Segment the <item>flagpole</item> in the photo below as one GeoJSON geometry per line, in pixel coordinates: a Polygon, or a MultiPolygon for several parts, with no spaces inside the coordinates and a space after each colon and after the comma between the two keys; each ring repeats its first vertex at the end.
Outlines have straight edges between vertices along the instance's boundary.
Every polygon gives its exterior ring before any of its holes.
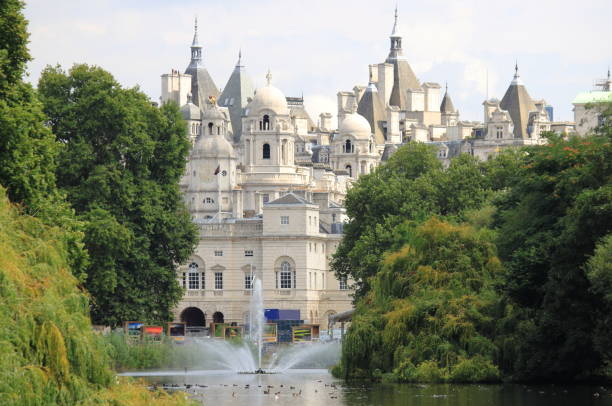
{"type": "Polygon", "coordinates": [[[220,164],[219,166],[218,173],[216,174],[217,178],[218,190],[218,222],[221,223],[221,193],[220,176],[221,172],[220,168],[220,164]]]}

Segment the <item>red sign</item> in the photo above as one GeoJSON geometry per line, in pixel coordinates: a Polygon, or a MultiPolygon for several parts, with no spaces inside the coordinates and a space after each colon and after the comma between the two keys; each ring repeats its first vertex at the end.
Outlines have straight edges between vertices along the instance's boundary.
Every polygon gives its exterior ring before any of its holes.
{"type": "Polygon", "coordinates": [[[144,333],[147,334],[154,335],[158,335],[162,334],[163,330],[163,327],[161,326],[148,326],[144,327],[144,333]]]}

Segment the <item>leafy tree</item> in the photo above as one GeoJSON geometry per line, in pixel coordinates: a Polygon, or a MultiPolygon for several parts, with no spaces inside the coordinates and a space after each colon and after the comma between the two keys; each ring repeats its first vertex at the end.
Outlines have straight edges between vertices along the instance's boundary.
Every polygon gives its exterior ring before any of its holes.
{"type": "Polygon", "coordinates": [[[185,261],[193,250],[197,237],[195,228],[181,199],[178,183],[183,172],[189,148],[185,124],[175,104],[167,104],[157,109],[139,89],[123,89],[109,73],[97,67],[76,64],[68,73],[57,67],[48,67],[42,73],[38,88],[52,131],[64,146],[59,154],[58,183],[75,209],[80,219],[86,222],[85,243],[90,256],[86,285],[93,297],[92,314],[95,322],[114,325],[130,319],[165,320],[171,318],[171,309],[183,294],[176,280],[176,265],[185,261]]]}
{"type": "Polygon", "coordinates": [[[356,283],[356,297],[362,297],[369,289],[369,278],[380,270],[382,253],[387,250],[401,247],[403,230],[401,224],[407,221],[420,222],[434,214],[451,218],[462,219],[466,210],[480,207],[489,197],[489,185],[477,161],[471,156],[463,155],[453,161],[447,169],[443,168],[431,146],[420,143],[409,143],[399,148],[387,163],[378,168],[371,174],[362,176],[349,191],[345,202],[350,222],[344,227],[345,235],[332,259],[332,269],[341,277],[351,277],[356,283]]]}
{"type": "Polygon", "coordinates": [[[523,321],[516,333],[516,361],[511,368],[516,377],[524,379],[575,379],[595,373],[606,361],[606,355],[594,343],[602,338],[597,331],[600,321],[609,317],[601,312],[606,308],[603,294],[593,294],[599,283],[605,283],[599,272],[592,271],[590,281],[585,272],[585,264],[594,251],[597,242],[612,231],[612,146],[609,128],[600,128],[597,135],[584,138],[572,137],[567,140],[551,135],[547,145],[529,148],[518,182],[496,202],[497,208],[498,244],[500,255],[507,268],[503,287],[505,293],[518,307],[518,318],[523,321]]]}
{"type": "Polygon", "coordinates": [[[341,365],[335,370],[347,376],[372,376],[372,372],[391,373],[387,378],[402,381],[447,381],[462,382],[498,380],[501,374],[494,363],[499,355],[493,339],[497,317],[503,313],[500,299],[495,290],[495,282],[501,271],[501,265],[496,256],[490,233],[486,228],[478,231],[469,226],[456,226],[433,218],[407,231],[407,242],[399,251],[385,253],[382,268],[371,281],[372,289],[358,302],[357,313],[344,341],[341,365]]]}
{"type": "Polygon", "coordinates": [[[46,118],[36,94],[30,85],[23,82],[26,64],[31,59],[27,47],[28,38],[27,23],[22,13],[23,3],[15,0],[0,2],[0,83],[0,184],[6,188],[10,201],[20,204],[25,213],[36,216],[49,225],[58,225],[69,231],[61,235],[69,256],[69,260],[73,273],[81,278],[87,261],[87,256],[82,243],[82,225],[76,220],[73,212],[56,186],[55,171],[57,167],[57,159],[61,146],[46,125],[46,118]]]}

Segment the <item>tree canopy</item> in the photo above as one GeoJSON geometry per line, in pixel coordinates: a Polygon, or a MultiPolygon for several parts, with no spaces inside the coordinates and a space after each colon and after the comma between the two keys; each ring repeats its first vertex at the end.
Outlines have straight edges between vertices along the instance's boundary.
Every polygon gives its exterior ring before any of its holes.
{"type": "Polygon", "coordinates": [[[566,139],[551,133],[547,144],[507,150],[487,162],[478,162],[465,155],[455,158],[447,169],[442,168],[425,145],[407,144],[385,165],[358,180],[347,196],[347,211],[351,219],[346,228],[347,232],[332,262],[337,274],[350,277],[357,283],[356,312],[346,338],[342,361],[335,372],[347,376],[381,376],[404,381],[439,381],[500,379],[570,381],[611,375],[612,343],[610,289],[612,285],[611,251],[612,241],[612,104],[603,110],[601,125],[586,137],[571,136],[566,139]],[[464,230],[448,239],[442,235],[455,227],[464,230]],[[425,229],[437,238],[423,245],[425,229]],[[452,372],[461,363],[463,372],[452,372]],[[476,235],[481,247],[471,242],[476,235]]]}
{"type": "Polygon", "coordinates": [[[93,296],[92,315],[96,323],[116,325],[125,320],[169,320],[172,306],[180,299],[182,292],[176,280],[176,265],[188,260],[196,241],[196,230],[181,199],[178,183],[184,169],[189,147],[185,124],[175,104],[167,104],[157,109],[139,89],[123,89],[109,73],[98,67],[77,64],[67,72],[58,67],[48,67],[42,72],[38,89],[52,132],[63,146],[58,156],[57,182],[81,220],[85,223],[85,245],[89,254],[86,287],[93,296]]]}

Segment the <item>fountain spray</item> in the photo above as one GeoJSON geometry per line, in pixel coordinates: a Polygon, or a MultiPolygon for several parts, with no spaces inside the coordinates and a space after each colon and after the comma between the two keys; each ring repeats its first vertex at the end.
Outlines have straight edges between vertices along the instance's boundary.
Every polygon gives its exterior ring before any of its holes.
{"type": "Polygon", "coordinates": [[[262,360],[263,340],[264,328],[266,320],[265,320],[263,296],[262,285],[260,278],[255,278],[253,286],[250,308],[250,325],[251,337],[257,348],[258,371],[262,369],[262,360]]]}

